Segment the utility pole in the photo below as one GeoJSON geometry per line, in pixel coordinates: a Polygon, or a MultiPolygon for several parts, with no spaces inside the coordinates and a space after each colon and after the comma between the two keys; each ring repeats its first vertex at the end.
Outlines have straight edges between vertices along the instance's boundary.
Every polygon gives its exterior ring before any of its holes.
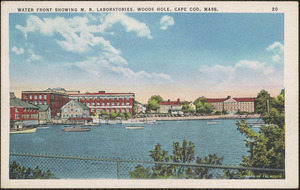
{"type": "Polygon", "coordinates": [[[268,115],[270,113],[269,106],[269,99],[267,99],[267,107],[268,115]]]}

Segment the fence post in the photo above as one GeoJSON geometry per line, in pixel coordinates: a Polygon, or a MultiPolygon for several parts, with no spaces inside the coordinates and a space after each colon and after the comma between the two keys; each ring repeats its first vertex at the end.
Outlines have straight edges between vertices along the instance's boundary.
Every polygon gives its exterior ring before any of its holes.
{"type": "Polygon", "coordinates": [[[117,164],[117,179],[120,179],[120,161],[118,159],[117,164]]]}

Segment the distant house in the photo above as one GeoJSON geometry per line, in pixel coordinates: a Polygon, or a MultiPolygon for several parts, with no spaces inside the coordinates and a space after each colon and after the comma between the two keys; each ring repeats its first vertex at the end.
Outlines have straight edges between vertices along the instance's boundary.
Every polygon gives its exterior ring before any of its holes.
{"type": "Polygon", "coordinates": [[[51,118],[51,110],[50,105],[37,105],[39,108],[39,112],[38,110],[39,115],[38,120],[39,120],[39,124],[45,124],[49,122],[50,122],[51,118]]]}
{"type": "Polygon", "coordinates": [[[255,111],[254,106],[254,98],[233,98],[230,96],[226,97],[228,98],[220,98],[216,99],[212,98],[208,98],[207,101],[209,104],[210,102],[213,108],[213,111],[226,111],[231,114],[233,114],[237,112],[238,110],[247,112],[251,113],[255,111]]]}
{"type": "Polygon", "coordinates": [[[78,100],[70,100],[70,101],[61,107],[61,119],[77,118],[88,117],[90,116],[89,109],[86,105],[82,103],[77,101],[78,100]]]}
{"type": "Polygon", "coordinates": [[[196,106],[192,101],[190,102],[189,103],[189,107],[190,107],[194,110],[196,111],[196,106]]]}
{"type": "Polygon", "coordinates": [[[11,120],[13,123],[13,129],[19,129],[25,127],[32,126],[36,126],[39,124],[38,121],[38,113],[39,107],[26,102],[21,100],[17,98],[10,98],[10,116],[11,120]]]}
{"type": "Polygon", "coordinates": [[[177,99],[177,101],[170,101],[170,98],[168,101],[164,101],[160,103],[159,104],[159,113],[164,113],[177,114],[181,114],[182,112],[182,102],[180,102],[180,99],[177,99]]]}

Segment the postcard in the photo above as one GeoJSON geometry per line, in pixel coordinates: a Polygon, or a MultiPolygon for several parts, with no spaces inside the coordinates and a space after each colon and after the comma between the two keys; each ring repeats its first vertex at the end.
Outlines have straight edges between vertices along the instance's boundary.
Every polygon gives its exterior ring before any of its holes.
{"type": "Polygon", "coordinates": [[[47,1],[39,2],[17,1],[3,1],[1,9],[1,187],[6,188],[226,188],[298,188],[298,79],[299,75],[298,60],[298,11],[296,2],[225,2],[181,2],[90,1],[47,1]]]}

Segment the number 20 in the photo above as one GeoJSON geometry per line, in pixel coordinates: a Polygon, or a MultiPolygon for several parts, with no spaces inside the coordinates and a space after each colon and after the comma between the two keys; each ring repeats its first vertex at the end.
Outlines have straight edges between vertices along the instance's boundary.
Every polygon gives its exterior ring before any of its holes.
{"type": "Polygon", "coordinates": [[[278,11],[278,7],[272,7],[272,11],[278,11]]]}

